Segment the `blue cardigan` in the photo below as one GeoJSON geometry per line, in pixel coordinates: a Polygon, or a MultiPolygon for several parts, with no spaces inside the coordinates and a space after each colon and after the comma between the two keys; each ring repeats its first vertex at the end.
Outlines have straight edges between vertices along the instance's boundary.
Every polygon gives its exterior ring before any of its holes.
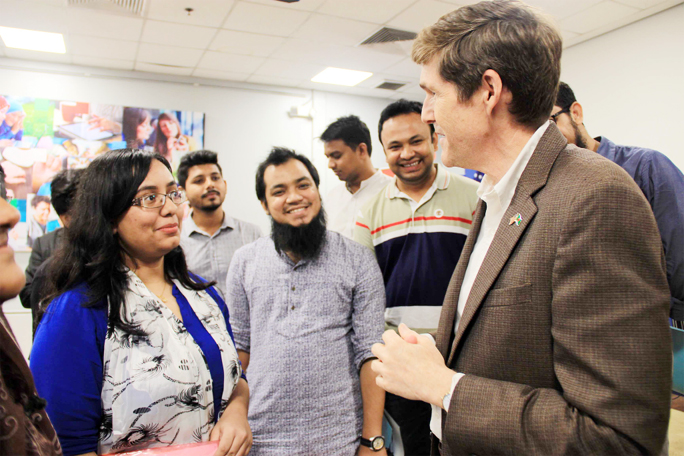
{"type": "MultiPolygon", "coordinates": [[[[60,295],[51,302],[37,330],[31,354],[30,365],[39,395],[47,399],[47,413],[58,435],[65,456],[97,451],[100,425],[102,419],[101,392],[103,384],[103,353],[107,330],[107,311],[106,306],[82,307],[88,301],[87,285],[83,284],[60,295]]],[[[219,415],[223,386],[224,375],[219,348],[197,317],[184,296],[174,284],[173,293],[179,306],[185,327],[200,347],[206,357],[213,383],[215,417],[219,415]]],[[[212,286],[206,290],[216,302],[224,316],[229,333],[233,339],[227,306],[212,286]]]]}

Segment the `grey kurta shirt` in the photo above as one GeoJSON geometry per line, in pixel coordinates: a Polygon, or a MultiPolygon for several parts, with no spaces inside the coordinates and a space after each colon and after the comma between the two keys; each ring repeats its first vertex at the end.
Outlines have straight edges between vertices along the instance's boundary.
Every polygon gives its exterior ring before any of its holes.
{"type": "Polygon", "coordinates": [[[217,281],[216,288],[225,300],[225,279],[233,255],[237,249],[258,239],[262,234],[259,228],[255,225],[233,218],[226,213],[221,226],[212,236],[198,228],[190,214],[182,223],[181,243],[189,270],[208,281],[217,281]]]}
{"type": "Polygon", "coordinates": [[[355,455],[362,429],[362,402],[358,370],[365,359],[372,357],[371,346],[380,341],[384,330],[385,295],[382,276],[372,251],[334,232],[328,230],[322,252],[314,260],[303,260],[295,265],[284,253],[278,254],[271,239],[265,237],[238,250],[233,257],[227,280],[227,301],[237,349],[251,353],[247,374],[250,387],[249,421],[254,435],[254,445],[249,455],[355,455]]]}

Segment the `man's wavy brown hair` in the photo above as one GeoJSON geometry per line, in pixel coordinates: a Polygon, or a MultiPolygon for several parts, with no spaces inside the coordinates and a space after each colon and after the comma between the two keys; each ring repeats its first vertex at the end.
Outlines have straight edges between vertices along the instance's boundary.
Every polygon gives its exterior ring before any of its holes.
{"type": "Polygon", "coordinates": [[[442,78],[456,86],[460,101],[467,102],[482,84],[483,73],[489,69],[496,71],[502,79],[503,85],[513,94],[509,110],[519,124],[536,129],[547,120],[554,104],[560,76],[560,61],[562,50],[562,40],[558,31],[549,21],[529,7],[515,0],[485,1],[460,8],[443,16],[434,24],[422,30],[413,44],[412,59],[419,64],[427,64],[435,58],[439,59],[439,67],[442,78]]]}

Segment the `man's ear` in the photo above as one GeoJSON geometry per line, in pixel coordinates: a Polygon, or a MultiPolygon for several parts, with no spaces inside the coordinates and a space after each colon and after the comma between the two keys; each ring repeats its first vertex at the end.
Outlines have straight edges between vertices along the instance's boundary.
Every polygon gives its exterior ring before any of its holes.
{"type": "Polygon", "coordinates": [[[481,88],[486,111],[491,116],[495,108],[499,105],[503,98],[504,87],[500,76],[497,72],[491,69],[487,69],[483,74],[481,88]]]}
{"type": "Polygon", "coordinates": [[[570,115],[573,121],[577,124],[583,124],[583,109],[580,103],[576,101],[570,106],[570,115]]]}
{"type": "Polygon", "coordinates": [[[361,156],[365,155],[368,156],[368,149],[366,144],[364,143],[360,143],[357,148],[356,150],[360,155],[361,156]]]}
{"type": "Polygon", "coordinates": [[[271,215],[269,210],[267,204],[266,200],[262,200],[261,203],[262,207],[266,214],[270,216],[271,215]]]}

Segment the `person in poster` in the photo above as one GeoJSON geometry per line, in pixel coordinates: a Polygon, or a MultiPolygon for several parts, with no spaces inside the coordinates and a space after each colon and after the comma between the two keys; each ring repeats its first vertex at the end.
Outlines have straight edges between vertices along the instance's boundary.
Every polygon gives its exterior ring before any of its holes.
{"type": "Polygon", "coordinates": [[[27,245],[31,248],[37,238],[47,233],[47,225],[51,207],[51,200],[49,196],[41,195],[36,195],[31,202],[31,207],[33,208],[32,215],[29,220],[27,245]]]}
{"type": "Polygon", "coordinates": [[[173,165],[180,162],[180,156],[187,152],[197,150],[197,142],[193,137],[182,133],[180,124],[176,116],[170,112],[163,112],[157,120],[156,137],[154,144],[154,150],[166,158],[173,165]]]}

